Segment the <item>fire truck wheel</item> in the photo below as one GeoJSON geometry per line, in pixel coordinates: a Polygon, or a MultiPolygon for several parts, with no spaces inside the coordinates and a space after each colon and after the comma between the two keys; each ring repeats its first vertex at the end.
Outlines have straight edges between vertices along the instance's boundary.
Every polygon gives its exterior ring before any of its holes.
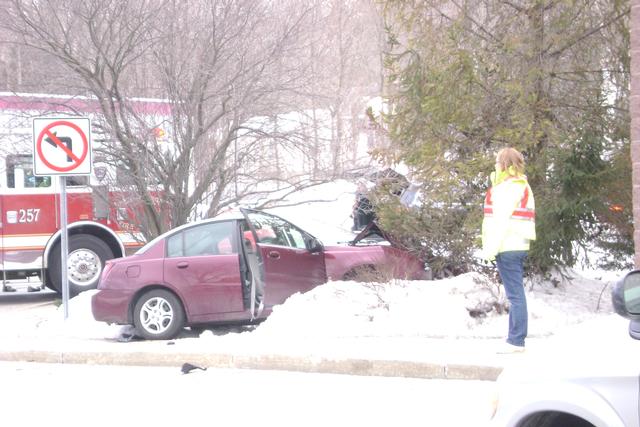
{"type": "Polygon", "coordinates": [[[168,291],[159,289],[154,289],[142,295],[137,301],[134,310],[134,324],[137,331],[140,336],[146,339],[153,340],[162,340],[174,338],[184,326],[184,310],[178,298],[172,293],[168,291]]]}
{"type": "MultiPolygon", "coordinates": [[[[114,257],[113,253],[106,243],[99,239],[93,236],[85,234],[79,234],[70,236],[68,245],[69,249],[69,254],[67,260],[67,265],[69,289],[70,296],[74,296],[83,291],[95,288],[103,268],[106,261],[114,257]]],[[[62,282],[60,272],[61,268],[60,245],[59,243],[53,248],[49,266],[48,277],[53,288],[58,292],[62,292],[62,282]]]]}

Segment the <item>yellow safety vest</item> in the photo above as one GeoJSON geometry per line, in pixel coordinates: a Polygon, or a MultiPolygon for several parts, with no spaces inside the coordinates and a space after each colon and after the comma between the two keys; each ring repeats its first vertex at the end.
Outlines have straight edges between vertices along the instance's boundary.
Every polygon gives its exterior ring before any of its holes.
{"type": "Polygon", "coordinates": [[[535,203],[532,191],[525,177],[521,176],[516,177],[510,176],[500,183],[490,188],[487,192],[484,204],[484,218],[482,226],[482,238],[484,257],[488,259],[493,259],[495,255],[501,252],[520,250],[528,250],[530,241],[536,239],[535,226],[535,203]]]}

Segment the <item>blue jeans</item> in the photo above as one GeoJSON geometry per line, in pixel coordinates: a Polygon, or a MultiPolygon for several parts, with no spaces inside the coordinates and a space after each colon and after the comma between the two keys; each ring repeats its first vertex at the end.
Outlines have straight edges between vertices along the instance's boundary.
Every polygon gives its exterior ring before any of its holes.
{"type": "Polygon", "coordinates": [[[527,256],[527,251],[509,251],[500,253],[496,257],[497,267],[505,289],[506,295],[510,303],[509,318],[509,328],[508,337],[506,341],[510,344],[517,346],[524,346],[528,327],[528,312],[523,281],[524,269],[524,262],[527,256]]]}

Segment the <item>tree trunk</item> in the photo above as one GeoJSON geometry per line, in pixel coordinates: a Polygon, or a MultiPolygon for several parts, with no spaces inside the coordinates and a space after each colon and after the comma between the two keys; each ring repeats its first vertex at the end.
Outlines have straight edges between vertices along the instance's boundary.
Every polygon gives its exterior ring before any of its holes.
{"type": "MultiPolygon", "coordinates": [[[[534,100],[532,104],[533,108],[533,116],[532,131],[533,143],[528,153],[529,158],[535,158],[538,163],[542,162],[544,150],[548,145],[548,134],[547,130],[548,122],[551,119],[549,109],[549,98],[544,86],[545,66],[545,38],[544,5],[541,0],[535,0],[535,4],[529,11],[528,15],[530,23],[532,43],[531,50],[530,65],[529,70],[534,73],[532,85],[534,100]]],[[[544,173],[534,173],[529,177],[532,187],[537,188],[544,188],[544,173]]],[[[545,166],[538,170],[546,170],[545,166]]]]}

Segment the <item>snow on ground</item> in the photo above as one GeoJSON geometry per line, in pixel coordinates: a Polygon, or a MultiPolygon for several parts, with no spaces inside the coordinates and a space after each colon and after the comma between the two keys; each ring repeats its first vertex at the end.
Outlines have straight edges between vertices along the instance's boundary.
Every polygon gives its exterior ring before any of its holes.
{"type": "MultiPolygon", "coordinates": [[[[257,327],[218,328],[205,331],[197,341],[210,344],[210,340],[267,340],[271,343],[318,339],[364,337],[369,339],[382,338],[482,338],[492,339],[505,337],[507,327],[507,314],[491,311],[484,317],[472,317],[469,312],[488,300],[505,301],[504,292],[498,284],[476,273],[469,273],[453,278],[434,281],[394,281],[387,283],[364,283],[332,281],[305,294],[293,294],[283,305],[275,307],[271,316],[257,327]]],[[[569,270],[570,278],[556,275],[549,281],[534,280],[526,283],[529,312],[529,337],[547,337],[566,327],[588,320],[613,314],[609,292],[620,273],[569,270]]],[[[349,183],[334,183],[313,189],[311,194],[304,194],[309,199],[326,199],[330,202],[302,203],[292,207],[270,210],[307,230],[327,244],[349,240],[352,221],[349,216],[353,205],[355,186],[349,183]]],[[[38,317],[31,324],[37,329],[23,332],[28,335],[44,333],[49,337],[54,336],[101,340],[114,339],[131,332],[131,328],[95,322],[91,314],[90,299],[95,291],[88,291],[70,300],[68,320],[63,320],[62,307],[49,306],[35,312],[38,317]]]]}
{"type": "MultiPolygon", "coordinates": [[[[229,330],[272,342],[311,339],[354,338],[501,338],[506,334],[507,314],[491,312],[485,317],[472,318],[468,311],[500,290],[496,283],[486,283],[477,273],[469,273],[454,278],[434,281],[394,281],[387,283],[365,283],[333,281],[304,294],[294,294],[282,305],[275,307],[270,317],[257,327],[218,328],[203,333],[200,338],[223,339],[229,330]]],[[[548,282],[526,284],[530,320],[529,337],[548,337],[565,327],[613,313],[610,298],[611,284],[576,276],[575,280],[562,282],[556,286],[548,282]]],[[[93,320],[90,308],[90,299],[95,291],[88,291],[70,300],[69,319],[63,320],[62,307],[50,306],[46,312],[39,312],[41,318],[35,326],[48,336],[101,339],[116,339],[123,334],[131,334],[131,328],[101,323],[93,320]]]]}

